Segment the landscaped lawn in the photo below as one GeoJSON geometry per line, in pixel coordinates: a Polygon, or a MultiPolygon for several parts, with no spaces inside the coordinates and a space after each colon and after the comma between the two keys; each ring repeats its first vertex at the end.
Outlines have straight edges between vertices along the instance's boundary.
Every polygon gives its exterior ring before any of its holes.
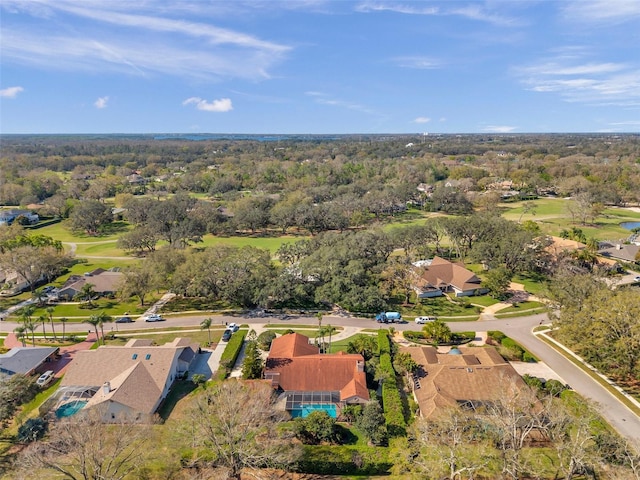
{"type": "Polygon", "coordinates": [[[526,301],[498,311],[497,314],[502,314],[515,313],[533,309],[545,308],[545,305],[543,303],[534,301],[526,301]]]}
{"type": "MultiPolygon", "coordinates": [[[[469,299],[460,301],[461,303],[454,303],[444,296],[428,299],[424,299],[410,307],[402,306],[400,310],[403,316],[409,318],[419,316],[433,316],[444,317],[450,320],[450,317],[473,317],[477,318],[479,314],[478,307],[474,307],[471,303],[473,297],[469,297],[469,299]],[[468,301],[469,303],[461,304],[468,301]]],[[[469,321],[469,318],[464,319],[469,321]]]]}
{"type": "Polygon", "coordinates": [[[350,337],[336,341],[332,342],[331,345],[330,353],[336,353],[341,351],[346,352],[348,344],[356,339],[361,336],[366,336],[371,337],[371,335],[367,335],[360,333],[350,337]]]}
{"type": "Polygon", "coordinates": [[[487,307],[500,302],[496,299],[487,295],[482,295],[484,296],[476,296],[468,297],[469,301],[473,304],[480,305],[484,307],[487,307]]]}
{"type": "MultiPolygon", "coordinates": [[[[142,338],[152,340],[155,344],[160,345],[171,342],[176,338],[187,338],[203,346],[209,343],[209,336],[208,332],[205,328],[204,330],[186,332],[174,331],[165,331],[162,333],[153,333],[145,332],[145,334],[133,335],[128,332],[108,332],[115,335],[115,339],[110,339],[105,331],[106,345],[121,346],[125,344],[132,338],[142,338]]],[[[220,341],[223,331],[222,329],[217,329],[211,328],[211,343],[217,343],[220,341]]]]}
{"type": "MultiPolygon", "coordinates": [[[[107,315],[116,316],[121,316],[127,311],[134,317],[143,314],[153,302],[160,298],[160,294],[155,293],[148,296],[145,300],[145,306],[140,306],[138,298],[132,298],[126,301],[122,301],[115,299],[99,299],[93,302],[95,306],[94,308],[80,308],[87,305],[84,303],[63,303],[51,305],[54,309],[53,314],[54,319],[65,317],[72,321],[77,317],[89,318],[92,315],[100,313],[104,311],[107,315]]],[[[36,309],[32,317],[37,319],[38,316],[43,315],[48,316],[47,305],[36,309]]]]}
{"type": "Polygon", "coordinates": [[[116,241],[120,235],[130,229],[130,225],[125,222],[115,222],[110,226],[105,234],[96,236],[73,232],[68,226],[68,220],[62,222],[50,225],[37,230],[37,233],[49,236],[55,239],[66,243],[87,242],[100,242],[108,240],[116,241]]]}

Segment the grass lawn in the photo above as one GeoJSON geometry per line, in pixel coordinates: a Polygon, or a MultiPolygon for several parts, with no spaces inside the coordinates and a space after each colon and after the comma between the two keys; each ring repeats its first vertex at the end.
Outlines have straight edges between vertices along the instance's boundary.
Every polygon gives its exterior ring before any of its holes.
{"type": "MultiPolygon", "coordinates": [[[[159,346],[172,341],[176,338],[188,338],[203,346],[209,343],[209,337],[207,329],[199,331],[184,332],[174,331],[166,331],[163,333],[157,333],[141,335],[130,334],[130,332],[122,332],[122,336],[117,332],[109,332],[114,334],[116,338],[110,339],[105,332],[106,341],[106,345],[121,346],[125,344],[132,338],[141,338],[150,339],[159,346]]],[[[219,342],[223,332],[221,329],[211,329],[211,342],[215,344],[219,342]]]]}
{"type": "Polygon", "coordinates": [[[280,246],[286,243],[293,243],[302,239],[309,238],[305,236],[290,236],[264,237],[242,236],[238,236],[222,237],[210,235],[206,235],[203,239],[202,243],[196,244],[197,247],[206,247],[216,245],[231,245],[239,247],[247,246],[251,246],[263,249],[268,250],[273,254],[277,251],[280,246]]]}
{"type": "MultiPolygon", "coordinates": [[[[126,257],[127,253],[123,250],[116,247],[116,241],[104,242],[87,244],[77,243],[76,256],[81,258],[85,256],[94,256],[117,257],[126,257]]],[[[137,260],[136,256],[131,256],[131,260],[137,260]]]]}
{"type": "Polygon", "coordinates": [[[503,314],[514,313],[525,311],[533,309],[540,309],[547,310],[544,304],[540,302],[532,301],[525,301],[527,302],[522,302],[507,308],[499,310],[497,313],[503,314]]]}
{"type": "Polygon", "coordinates": [[[196,390],[196,386],[191,380],[181,380],[175,382],[169,393],[159,408],[157,413],[163,420],[167,420],[173,411],[178,402],[186,397],[196,390]]]}
{"type": "Polygon", "coordinates": [[[477,296],[469,297],[469,299],[472,304],[479,305],[486,307],[499,303],[499,300],[497,300],[487,295],[483,295],[485,296],[477,296]]]}
{"type": "Polygon", "coordinates": [[[547,277],[542,275],[536,274],[520,274],[513,277],[513,282],[523,284],[526,291],[532,294],[537,295],[541,293],[544,289],[545,284],[547,277]]]}
{"type": "Polygon", "coordinates": [[[41,228],[37,232],[51,237],[66,243],[87,242],[102,242],[106,240],[116,241],[121,234],[127,231],[131,228],[126,222],[115,222],[109,226],[104,234],[94,236],[81,233],[74,233],[69,227],[68,221],[64,221],[41,228]]]}
{"type": "MultiPolygon", "coordinates": [[[[121,301],[117,299],[101,299],[94,301],[95,308],[80,308],[87,304],[81,303],[63,303],[52,305],[54,320],[65,317],[71,322],[75,320],[81,320],[95,314],[103,312],[111,316],[120,316],[128,311],[134,318],[138,315],[142,315],[153,302],[160,298],[161,294],[154,294],[145,299],[145,306],[140,306],[137,298],[132,298],[126,301],[121,301]]],[[[37,308],[31,318],[37,319],[41,315],[49,316],[46,310],[47,306],[37,308]]]]}
{"type": "MultiPolygon", "coordinates": [[[[371,335],[366,335],[361,333],[350,337],[336,341],[332,342],[331,346],[330,353],[336,353],[341,351],[346,352],[348,344],[353,341],[360,336],[364,336],[371,337],[371,335]]],[[[377,337],[376,340],[377,342],[377,337]]]]}
{"type": "Polygon", "coordinates": [[[424,299],[410,307],[404,306],[400,307],[400,311],[404,317],[428,316],[449,317],[477,317],[479,314],[479,307],[474,307],[471,303],[471,299],[457,300],[461,303],[454,303],[445,296],[427,299],[424,299]]]}

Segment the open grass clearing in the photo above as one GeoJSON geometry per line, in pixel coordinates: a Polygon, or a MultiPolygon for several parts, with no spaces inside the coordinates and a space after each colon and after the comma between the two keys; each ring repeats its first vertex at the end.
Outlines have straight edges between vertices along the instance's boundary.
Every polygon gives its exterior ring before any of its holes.
{"type": "Polygon", "coordinates": [[[506,308],[498,311],[497,313],[514,313],[531,310],[532,309],[541,309],[546,310],[545,306],[543,303],[535,301],[525,301],[506,308]]]}
{"type": "MultiPolygon", "coordinates": [[[[205,330],[186,332],[177,332],[167,331],[161,332],[140,334],[136,335],[129,332],[109,332],[109,336],[105,331],[106,345],[117,346],[124,346],[131,338],[139,336],[143,338],[152,340],[155,344],[160,345],[171,342],[176,338],[187,338],[200,345],[205,347],[209,342],[209,331],[205,330]]],[[[211,329],[211,343],[217,343],[220,341],[223,331],[218,329],[211,329]]]]}
{"type": "Polygon", "coordinates": [[[114,222],[106,228],[104,233],[99,235],[89,235],[72,231],[69,226],[69,222],[67,220],[41,228],[37,232],[51,237],[66,243],[88,242],[92,243],[99,242],[103,242],[109,240],[116,241],[121,234],[126,232],[132,228],[128,223],[122,221],[114,222]]]}

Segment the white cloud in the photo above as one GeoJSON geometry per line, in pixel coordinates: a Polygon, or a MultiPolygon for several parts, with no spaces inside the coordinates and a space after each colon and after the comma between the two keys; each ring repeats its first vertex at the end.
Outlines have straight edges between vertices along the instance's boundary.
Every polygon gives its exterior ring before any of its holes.
{"type": "Polygon", "coordinates": [[[404,56],[400,57],[397,57],[391,60],[399,66],[404,68],[425,69],[435,69],[440,67],[441,65],[439,62],[427,57],[417,56],[404,56]]]}
{"type": "Polygon", "coordinates": [[[99,109],[102,109],[107,107],[107,105],[109,98],[108,96],[103,96],[105,97],[100,97],[94,102],[94,106],[99,109]]]}
{"type": "Polygon", "coordinates": [[[572,21],[602,24],[613,24],[622,23],[633,20],[640,17],[640,2],[636,0],[574,0],[565,4],[564,15],[568,21],[572,21]]]}
{"type": "Polygon", "coordinates": [[[513,74],[518,77],[524,86],[531,91],[557,94],[567,102],[578,102],[597,105],[615,105],[634,106],[640,104],[640,64],[604,62],[594,62],[586,59],[587,52],[581,48],[562,49],[554,58],[541,61],[535,64],[512,69],[513,74]]]}
{"type": "MultiPolygon", "coordinates": [[[[137,75],[167,74],[206,80],[225,78],[242,78],[252,80],[270,78],[269,70],[283,59],[292,47],[263,39],[251,34],[220,27],[200,18],[206,18],[199,14],[197,21],[184,20],[185,10],[169,5],[154,9],[143,2],[91,2],[90,9],[85,1],[46,2],[49,20],[45,22],[22,2],[8,0],[1,6],[35,17],[40,21],[3,25],[3,57],[8,61],[40,67],[74,71],[112,71],[137,75]],[[62,16],[69,17],[74,26],[71,30],[58,27],[62,16]]],[[[208,18],[221,18],[212,14],[208,18]]]]}
{"type": "Polygon", "coordinates": [[[492,125],[482,128],[481,130],[485,132],[498,133],[508,133],[512,132],[518,128],[519,127],[513,126],[503,126],[492,125]]]}
{"type": "Polygon", "coordinates": [[[0,97],[7,98],[14,98],[20,93],[24,91],[24,88],[20,86],[15,86],[13,87],[9,87],[5,89],[0,90],[0,97]]]}
{"type": "Polygon", "coordinates": [[[431,119],[427,117],[418,117],[413,120],[414,123],[421,124],[427,123],[431,121],[431,119]]]}
{"type": "Polygon", "coordinates": [[[233,110],[232,102],[230,99],[226,98],[219,99],[209,102],[199,97],[191,97],[182,102],[182,106],[183,105],[195,104],[196,108],[199,110],[211,112],[227,112],[233,110]]]}

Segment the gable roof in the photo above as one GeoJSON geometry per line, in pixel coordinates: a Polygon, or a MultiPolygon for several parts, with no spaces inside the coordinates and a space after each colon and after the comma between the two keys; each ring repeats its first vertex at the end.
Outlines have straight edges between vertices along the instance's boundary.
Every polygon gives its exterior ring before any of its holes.
{"type": "Polygon", "coordinates": [[[101,271],[97,270],[87,275],[77,278],[70,283],[60,288],[59,293],[64,295],[66,290],[70,290],[78,292],[81,291],[83,286],[87,283],[93,285],[94,290],[99,293],[110,292],[115,292],[118,288],[118,284],[124,275],[120,272],[106,271],[101,271]]]}
{"type": "Polygon", "coordinates": [[[502,358],[494,347],[459,347],[460,355],[441,354],[433,347],[403,347],[402,351],[410,353],[412,357],[422,368],[423,372],[417,376],[420,387],[413,390],[420,407],[421,415],[425,417],[436,416],[445,408],[455,407],[461,402],[472,402],[477,403],[490,402],[498,399],[501,393],[500,385],[506,380],[513,381],[518,388],[525,385],[522,379],[508,362],[502,358]]]}
{"type": "Polygon", "coordinates": [[[460,264],[450,262],[436,255],[431,262],[423,272],[420,279],[418,287],[423,289],[436,288],[451,286],[458,290],[463,291],[474,290],[480,288],[480,279],[472,272],[460,264]]]}
{"type": "Polygon", "coordinates": [[[308,337],[295,333],[281,336],[273,340],[266,364],[265,377],[276,380],[279,387],[286,391],[326,391],[339,392],[341,401],[358,397],[365,400],[369,400],[369,394],[366,385],[366,376],[364,372],[364,358],[359,354],[348,354],[341,352],[334,354],[319,354],[319,349],[308,343],[308,337]]]}
{"type": "Polygon", "coordinates": [[[12,349],[8,352],[0,355],[0,372],[10,375],[19,374],[29,374],[44,362],[48,358],[60,349],[57,347],[17,347],[12,349]]]}
{"type": "Polygon", "coordinates": [[[130,340],[124,347],[102,346],[95,350],[79,351],[61,382],[61,387],[82,387],[99,389],[90,402],[94,404],[109,400],[116,401],[144,413],[152,413],[160,400],[166,387],[175,379],[171,376],[176,373],[172,367],[180,357],[188,362],[196,355],[184,355],[185,349],[195,353],[197,345],[179,339],[161,346],[153,346],[145,339],[130,340]],[[108,395],[104,394],[102,387],[107,381],[112,387],[108,395]]]}

